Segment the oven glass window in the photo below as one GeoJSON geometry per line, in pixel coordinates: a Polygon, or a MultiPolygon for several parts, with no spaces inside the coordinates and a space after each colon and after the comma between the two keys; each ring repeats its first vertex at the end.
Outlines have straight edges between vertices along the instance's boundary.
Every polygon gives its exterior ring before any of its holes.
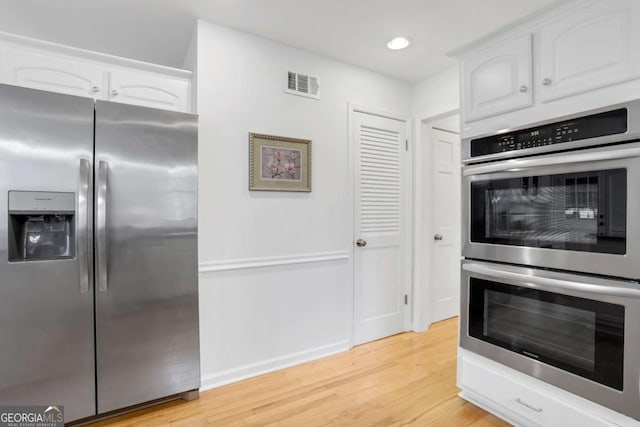
{"type": "Polygon", "coordinates": [[[623,377],[624,331],[624,306],[617,305],[522,287],[513,286],[479,279],[470,278],[470,300],[469,335],[576,374],[622,391],[623,377]]]}
{"type": "Polygon", "coordinates": [[[626,217],[627,173],[625,169],[617,169],[582,173],[523,177],[471,182],[471,242],[617,254],[626,254],[626,217]]]}

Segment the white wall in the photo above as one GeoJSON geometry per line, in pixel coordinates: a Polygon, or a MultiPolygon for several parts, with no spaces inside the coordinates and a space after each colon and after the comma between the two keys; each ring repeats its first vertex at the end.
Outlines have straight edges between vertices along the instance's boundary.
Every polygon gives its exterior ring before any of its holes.
{"type": "MultiPolygon", "coordinates": [[[[193,75],[193,82],[197,82],[197,24],[194,28],[192,37],[187,50],[185,56],[183,63],[183,69],[192,71],[193,75]]],[[[197,84],[195,83],[191,85],[191,105],[190,107],[192,112],[197,112],[197,84]]]]}
{"type": "Polygon", "coordinates": [[[411,85],[261,38],[200,21],[198,25],[197,57],[199,132],[199,205],[201,345],[203,389],[345,349],[351,345],[353,307],[351,258],[352,248],[352,201],[348,186],[348,102],[409,115],[411,110],[411,85]],[[313,143],[313,191],[309,193],[248,192],[248,132],[255,132],[311,139],[313,143]],[[283,72],[288,67],[320,77],[321,97],[320,101],[284,94],[283,89],[283,72]]]}
{"type": "Polygon", "coordinates": [[[460,81],[459,66],[457,63],[440,72],[422,81],[415,85],[412,102],[412,111],[415,117],[419,119],[437,116],[444,113],[460,109],[460,81]]]}
{"type": "Polygon", "coordinates": [[[413,268],[413,291],[414,301],[412,321],[412,327],[414,331],[425,331],[431,323],[431,293],[430,272],[433,241],[428,237],[434,235],[432,211],[430,204],[434,198],[430,181],[432,177],[432,165],[430,141],[430,127],[433,120],[447,114],[458,111],[460,107],[460,86],[459,65],[455,64],[441,72],[420,82],[415,86],[412,101],[412,110],[414,118],[414,187],[413,268]]]}

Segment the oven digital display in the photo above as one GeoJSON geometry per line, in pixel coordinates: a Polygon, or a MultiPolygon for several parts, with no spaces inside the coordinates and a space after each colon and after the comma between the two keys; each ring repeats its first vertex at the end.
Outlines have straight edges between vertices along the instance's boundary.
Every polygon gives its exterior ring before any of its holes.
{"type": "Polygon", "coordinates": [[[610,135],[621,134],[627,132],[627,108],[620,109],[578,118],[571,120],[523,130],[471,140],[471,157],[475,157],[511,151],[527,149],[610,135]]]}

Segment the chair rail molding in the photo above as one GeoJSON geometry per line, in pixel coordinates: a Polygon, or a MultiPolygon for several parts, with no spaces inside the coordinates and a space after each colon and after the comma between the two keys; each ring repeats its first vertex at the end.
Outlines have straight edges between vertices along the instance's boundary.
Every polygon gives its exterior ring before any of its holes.
{"type": "Polygon", "coordinates": [[[204,273],[261,268],[287,265],[313,263],[343,260],[349,260],[352,254],[348,251],[335,251],[331,252],[324,252],[295,255],[281,256],[263,257],[229,260],[213,261],[203,262],[199,263],[199,272],[204,273]]]}

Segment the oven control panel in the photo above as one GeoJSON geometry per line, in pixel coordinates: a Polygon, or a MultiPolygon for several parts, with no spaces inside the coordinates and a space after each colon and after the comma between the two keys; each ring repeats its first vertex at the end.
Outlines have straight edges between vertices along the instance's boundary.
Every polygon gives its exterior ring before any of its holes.
{"type": "Polygon", "coordinates": [[[504,152],[527,149],[554,144],[560,144],[580,140],[624,133],[627,131],[627,108],[622,108],[615,110],[577,118],[512,132],[485,137],[471,140],[471,158],[475,157],[504,152]]]}

